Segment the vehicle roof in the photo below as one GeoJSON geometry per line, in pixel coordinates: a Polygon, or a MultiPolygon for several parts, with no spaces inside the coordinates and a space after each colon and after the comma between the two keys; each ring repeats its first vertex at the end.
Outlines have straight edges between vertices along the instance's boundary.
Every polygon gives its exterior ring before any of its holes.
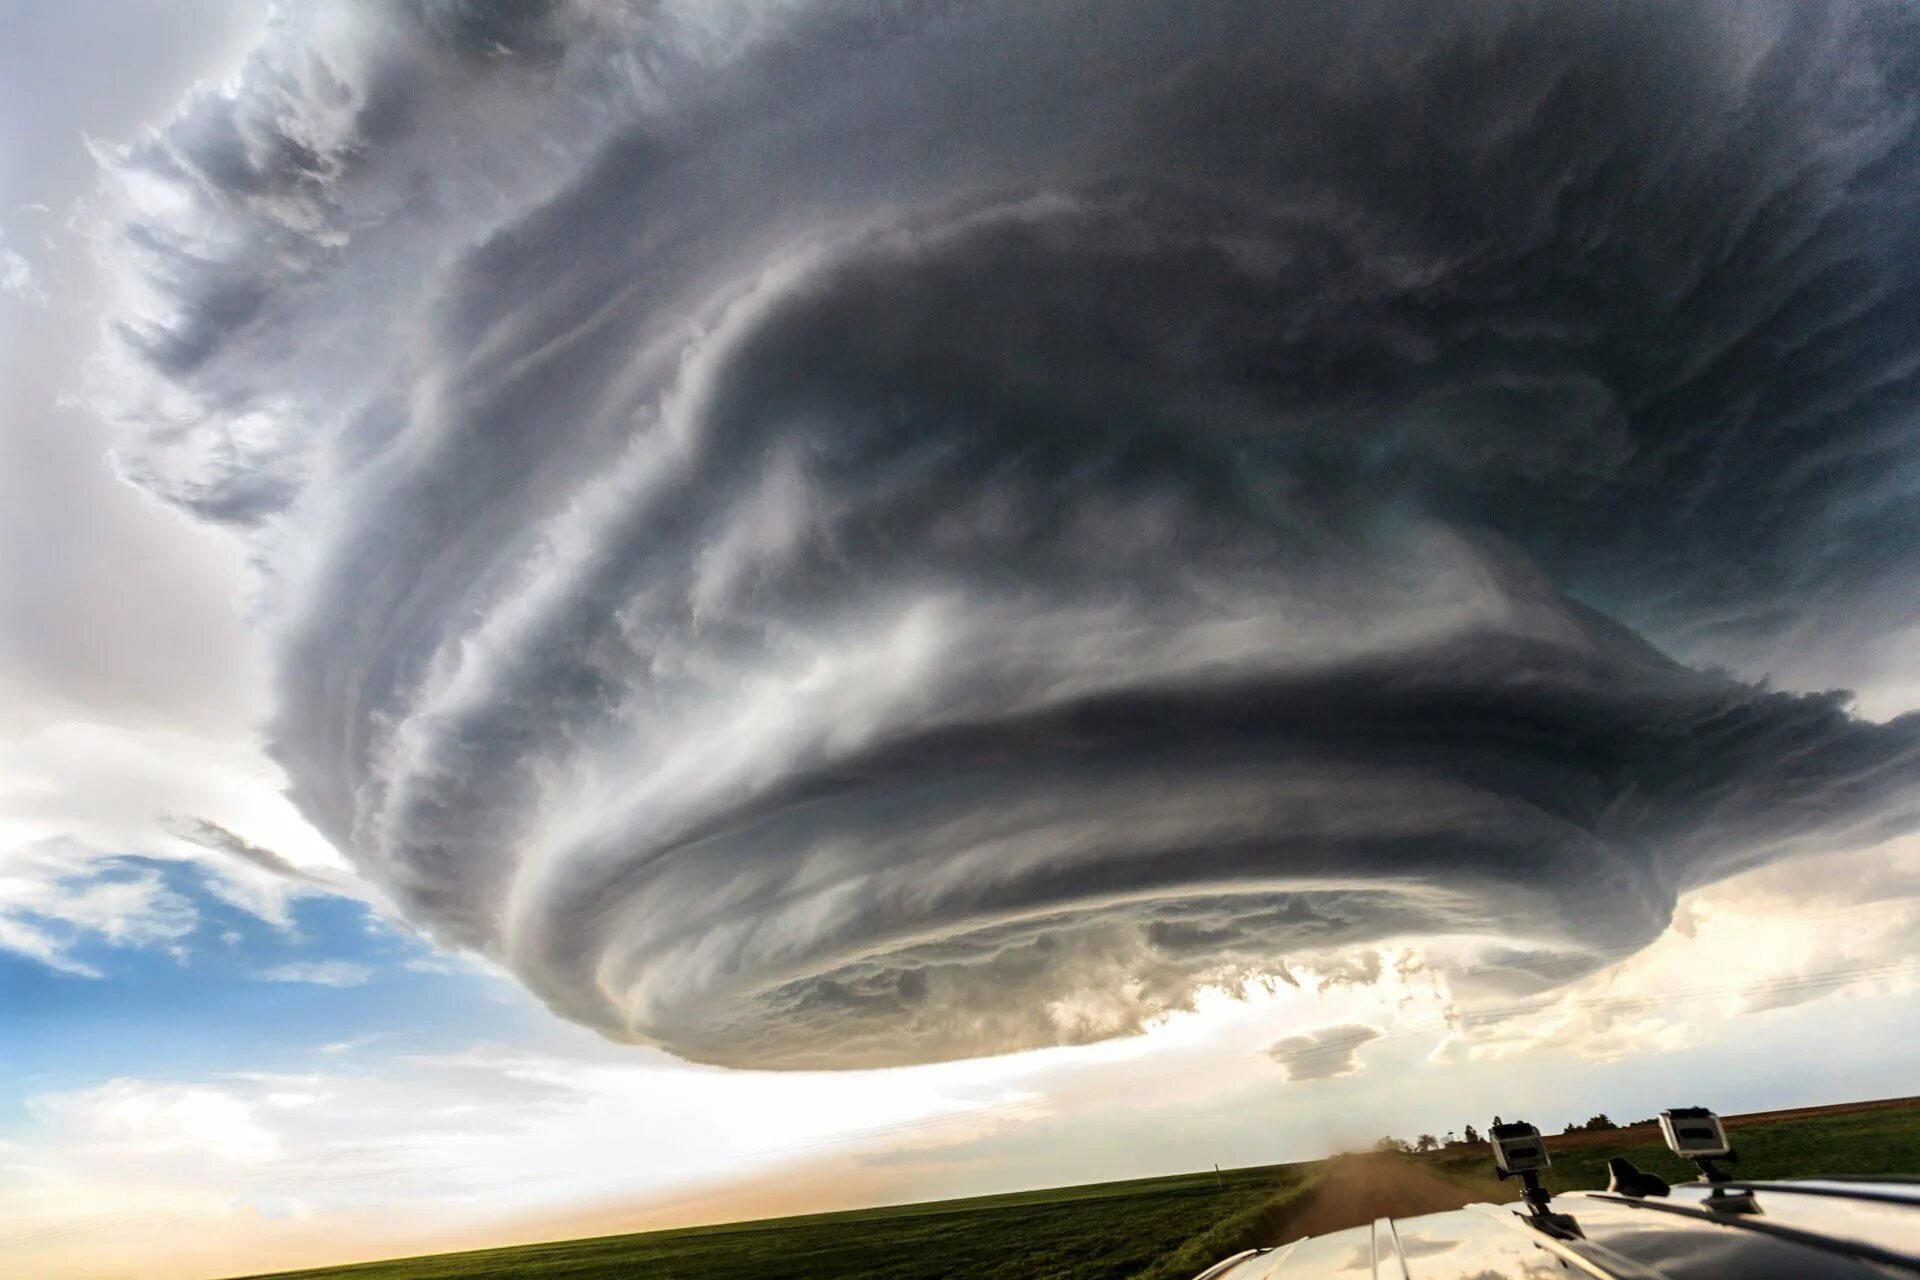
{"type": "Polygon", "coordinates": [[[1729,1193],[1749,1192],[1757,1212],[1728,1212],[1736,1200],[1714,1200],[1706,1184],[1676,1185],[1669,1197],[1641,1199],[1593,1191],[1555,1195],[1550,1210],[1571,1220],[1574,1228],[1556,1233],[1541,1229],[1521,1206],[1481,1204],[1437,1214],[1391,1219],[1230,1259],[1203,1274],[1202,1280],[1557,1280],[1581,1276],[1641,1280],[1874,1280],[1920,1275],[1920,1183],[1811,1180],[1723,1184],[1729,1193]]]}

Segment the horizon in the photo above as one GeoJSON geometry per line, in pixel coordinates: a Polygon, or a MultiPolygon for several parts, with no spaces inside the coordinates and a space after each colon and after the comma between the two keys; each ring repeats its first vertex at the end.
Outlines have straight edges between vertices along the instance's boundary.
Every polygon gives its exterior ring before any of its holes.
{"type": "Polygon", "coordinates": [[[1161,5],[705,0],[10,0],[0,76],[0,1269],[55,1280],[183,1280],[521,1241],[527,1232],[652,1229],[1288,1162],[1505,1115],[1635,1117],[1698,1101],[1730,1114],[1911,1094],[1920,1063],[1920,224],[1920,18],[1877,0],[1712,0],[1627,14],[1580,3],[1228,2],[1198,20],[1161,5]]]}

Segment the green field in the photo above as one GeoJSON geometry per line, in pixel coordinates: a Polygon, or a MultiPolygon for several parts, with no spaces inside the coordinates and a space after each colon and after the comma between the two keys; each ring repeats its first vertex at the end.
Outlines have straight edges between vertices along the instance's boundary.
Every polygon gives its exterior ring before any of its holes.
{"type": "Polygon", "coordinates": [[[295,1273],[307,1280],[465,1280],[482,1277],[526,1277],[534,1280],[910,1280],[1179,1280],[1186,1280],[1215,1261],[1264,1237],[1274,1217],[1311,1183],[1312,1165],[1291,1165],[1177,1176],[945,1202],[435,1256],[295,1273]]]}
{"type": "MultiPolygon", "coordinates": [[[[1734,1127],[1729,1132],[1739,1160],[1728,1167],[1738,1177],[1754,1179],[1831,1175],[1874,1175],[1920,1176],[1920,1106],[1800,1118],[1734,1127]]],[[[1606,1160],[1624,1155],[1641,1169],[1677,1183],[1697,1177],[1692,1167],[1670,1153],[1658,1137],[1643,1130],[1622,1134],[1618,1140],[1578,1146],[1546,1136],[1553,1166],[1544,1181],[1550,1190],[1603,1189],[1607,1183],[1606,1160]]],[[[1443,1177],[1487,1191],[1490,1198],[1513,1199],[1518,1194],[1515,1184],[1499,1184],[1489,1174],[1489,1157],[1483,1147],[1416,1158],[1422,1166],[1443,1177]]]]}
{"type": "MultiPolygon", "coordinates": [[[[539,1280],[947,1280],[1187,1280],[1218,1259],[1254,1244],[1272,1243],[1288,1209],[1310,1193],[1320,1165],[1300,1164],[1082,1186],[1001,1196],[426,1257],[288,1274],[308,1280],[466,1280],[487,1277],[524,1277],[539,1280]]],[[[1754,1178],[1832,1174],[1920,1175],[1920,1105],[1870,1111],[1801,1117],[1734,1127],[1738,1174],[1754,1178]]],[[[1604,1187],[1606,1159],[1623,1154],[1644,1169],[1681,1182],[1693,1174],[1642,1129],[1618,1136],[1547,1137],[1554,1161],[1548,1184],[1554,1191],[1604,1187]]],[[[1500,1200],[1512,1199],[1517,1188],[1491,1178],[1487,1149],[1482,1146],[1411,1158],[1422,1168],[1500,1200]]]]}

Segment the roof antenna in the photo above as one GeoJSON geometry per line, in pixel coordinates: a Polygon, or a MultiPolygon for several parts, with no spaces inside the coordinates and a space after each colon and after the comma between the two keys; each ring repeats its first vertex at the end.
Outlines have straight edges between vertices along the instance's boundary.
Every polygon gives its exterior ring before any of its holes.
{"type": "Polygon", "coordinates": [[[1638,1198],[1655,1197],[1667,1197],[1670,1193],[1670,1186],[1663,1178],[1640,1169],[1625,1157],[1611,1157],[1607,1162],[1609,1180],[1607,1189],[1610,1193],[1638,1198]]]}

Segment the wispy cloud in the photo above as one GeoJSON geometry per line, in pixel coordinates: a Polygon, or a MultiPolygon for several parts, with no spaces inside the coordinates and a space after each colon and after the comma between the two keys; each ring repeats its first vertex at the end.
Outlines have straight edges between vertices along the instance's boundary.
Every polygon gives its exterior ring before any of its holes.
{"type": "Polygon", "coordinates": [[[100,969],[71,957],[64,941],[20,919],[0,914],[0,949],[34,960],[57,972],[71,976],[97,979],[104,976],[100,969]]]}
{"type": "Polygon", "coordinates": [[[34,305],[44,307],[50,303],[50,298],[27,259],[0,239],[0,292],[34,305]]]}
{"type": "Polygon", "coordinates": [[[67,841],[45,841],[0,852],[0,947],[76,977],[102,977],[98,966],[76,959],[72,951],[84,945],[173,949],[199,927],[199,913],[190,899],[168,887],[159,870],[123,859],[107,858],[67,841]]]}
{"type": "Polygon", "coordinates": [[[374,971],[370,966],[355,962],[336,960],[288,962],[262,970],[256,975],[259,981],[308,984],[330,987],[351,987],[365,984],[373,978],[374,971]]]}
{"type": "Polygon", "coordinates": [[[170,815],[161,818],[161,825],[173,835],[209,850],[225,854],[245,864],[281,877],[308,885],[338,887],[343,884],[342,877],[298,866],[275,851],[253,843],[214,822],[201,817],[170,815]]]}
{"type": "Polygon", "coordinates": [[[321,1053],[333,1056],[352,1054],[381,1042],[392,1039],[401,1033],[393,1031],[382,1031],[363,1034],[321,1045],[319,1049],[321,1053]]]}

